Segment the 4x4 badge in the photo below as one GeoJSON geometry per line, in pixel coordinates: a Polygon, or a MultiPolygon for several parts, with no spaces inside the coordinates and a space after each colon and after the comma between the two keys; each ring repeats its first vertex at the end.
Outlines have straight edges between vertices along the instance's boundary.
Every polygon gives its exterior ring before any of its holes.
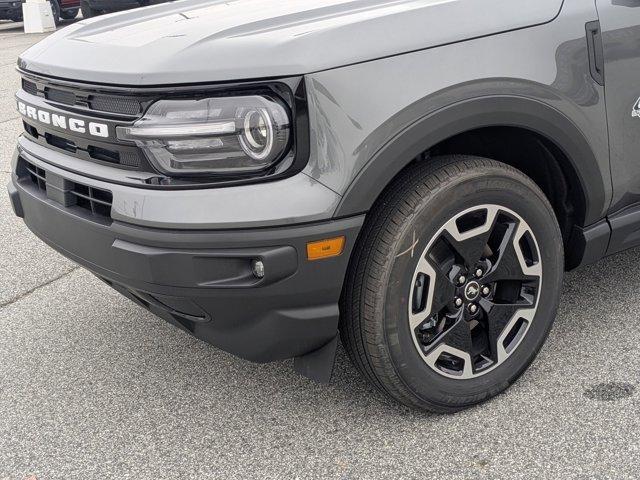
{"type": "Polygon", "coordinates": [[[640,117],[640,98],[638,98],[633,107],[631,115],[633,117],[640,117]]]}

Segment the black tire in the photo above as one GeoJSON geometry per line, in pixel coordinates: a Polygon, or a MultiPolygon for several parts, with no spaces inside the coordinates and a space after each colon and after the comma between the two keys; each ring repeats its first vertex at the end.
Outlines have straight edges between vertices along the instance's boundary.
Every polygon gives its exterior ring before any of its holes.
{"type": "Polygon", "coordinates": [[[385,394],[410,407],[444,413],[458,411],[491,398],[504,390],[518,378],[534,359],[546,339],[556,314],[564,268],[562,236],[552,208],[542,191],[525,175],[512,167],[492,160],[467,156],[448,156],[422,161],[407,169],[387,188],[370,212],[351,259],[341,301],[340,333],[343,345],[352,361],[373,386],[385,394]],[[501,205],[517,213],[534,234],[541,261],[537,308],[526,330],[508,357],[480,376],[462,379],[445,377],[428,365],[419,351],[409,323],[409,299],[419,258],[448,222],[457,214],[484,204],[501,205]]]}
{"type": "Polygon", "coordinates": [[[49,2],[51,6],[53,18],[56,25],[59,25],[61,18],[61,9],[59,4],[57,0],[49,0],[49,2]]]}
{"type": "Polygon", "coordinates": [[[79,8],[74,8],[76,9],[71,9],[62,11],[60,15],[62,19],[67,20],[71,20],[76,18],[79,12],[79,8]]]}
{"type": "Polygon", "coordinates": [[[103,13],[99,10],[92,8],[89,2],[85,0],[81,1],[81,10],[83,18],[89,18],[94,17],[103,13]]]}
{"type": "Polygon", "coordinates": [[[8,19],[14,22],[22,22],[23,20],[23,16],[21,10],[20,13],[19,13],[14,16],[8,19]]]}

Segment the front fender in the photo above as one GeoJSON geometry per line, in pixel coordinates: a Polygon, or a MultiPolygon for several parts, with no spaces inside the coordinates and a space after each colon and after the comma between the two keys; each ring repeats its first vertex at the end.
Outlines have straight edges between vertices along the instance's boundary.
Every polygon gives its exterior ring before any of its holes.
{"type": "Polygon", "coordinates": [[[520,96],[502,95],[492,95],[461,101],[440,109],[422,118],[404,129],[379,149],[348,186],[334,214],[338,218],[368,211],[382,191],[397,174],[416,157],[440,142],[458,134],[479,128],[501,126],[518,127],[538,133],[558,146],[569,159],[572,172],[578,180],[583,198],[584,210],[579,220],[581,225],[588,225],[602,218],[610,200],[610,183],[608,172],[604,172],[585,135],[569,118],[557,109],[538,100],[520,96]]]}

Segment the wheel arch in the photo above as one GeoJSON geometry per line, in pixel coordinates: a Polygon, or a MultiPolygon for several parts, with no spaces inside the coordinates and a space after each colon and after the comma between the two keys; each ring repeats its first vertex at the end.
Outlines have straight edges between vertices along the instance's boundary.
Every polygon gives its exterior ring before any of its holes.
{"type": "Polygon", "coordinates": [[[562,176],[574,200],[575,207],[565,240],[565,245],[571,245],[574,253],[567,256],[567,268],[573,268],[583,263],[586,256],[590,257],[590,261],[597,259],[608,240],[608,232],[599,227],[593,247],[588,245],[584,228],[601,221],[606,213],[610,180],[603,175],[595,154],[587,138],[573,121],[557,109],[540,101],[523,96],[491,95],[458,102],[424,117],[407,127],[379,149],[353,180],[347,189],[335,212],[336,218],[368,211],[383,191],[404,168],[416,161],[428,160],[431,150],[449,140],[468,133],[493,128],[506,128],[530,133],[544,140],[557,150],[558,169],[555,173],[562,176]]]}

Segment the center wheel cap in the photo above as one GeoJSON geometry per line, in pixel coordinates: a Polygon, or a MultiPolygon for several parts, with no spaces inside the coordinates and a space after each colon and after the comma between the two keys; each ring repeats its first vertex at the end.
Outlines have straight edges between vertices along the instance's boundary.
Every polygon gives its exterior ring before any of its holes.
{"type": "Polygon", "coordinates": [[[474,301],[479,296],[480,292],[480,287],[478,283],[479,282],[473,281],[468,283],[465,287],[464,292],[465,297],[467,301],[474,301]]]}

